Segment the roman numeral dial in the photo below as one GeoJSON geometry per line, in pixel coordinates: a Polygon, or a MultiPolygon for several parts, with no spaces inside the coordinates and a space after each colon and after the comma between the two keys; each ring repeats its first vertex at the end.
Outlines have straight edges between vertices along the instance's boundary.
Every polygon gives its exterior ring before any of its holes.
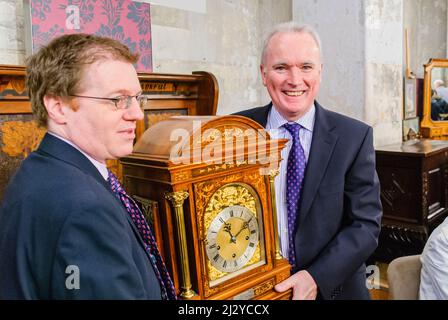
{"type": "Polygon", "coordinates": [[[245,266],[254,254],[259,242],[259,229],[257,217],[246,207],[236,205],[230,206],[224,209],[213,219],[207,232],[206,250],[207,256],[211,264],[217,269],[223,272],[233,272],[240,269],[245,266]]]}

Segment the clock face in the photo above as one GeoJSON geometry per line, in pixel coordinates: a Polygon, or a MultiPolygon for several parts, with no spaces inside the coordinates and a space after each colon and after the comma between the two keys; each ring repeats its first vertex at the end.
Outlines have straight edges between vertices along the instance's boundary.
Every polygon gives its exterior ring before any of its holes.
{"type": "Polygon", "coordinates": [[[259,240],[259,226],[257,218],[248,208],[238,205],[234,205],[226,208],[219,212],[217,216],[212,221],[206,235],[207,243],[206,248],[207,256],[212,266],[220,271],[229,273],[239,270],[247,264],[255,254],[259,240]]]}
{"type": "Polygon", "coordinates": [[[212,288],[231,279],[242,275],[258,267],[266,264],[266,258],[264,232],[264,224],[262,208],[257,192],[248,184],[238,182],[225,184],[211,194],[205,207],[201,237],[203,241],[204,256],[206,264],[204,269],[207,279],[207,287],[212,288]]]}

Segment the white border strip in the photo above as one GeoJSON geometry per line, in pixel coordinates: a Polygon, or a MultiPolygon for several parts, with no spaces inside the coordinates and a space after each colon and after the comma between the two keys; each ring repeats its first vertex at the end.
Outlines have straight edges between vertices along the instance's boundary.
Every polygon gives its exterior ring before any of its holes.
{"type": "Polygon", "coordinates": [[[157,5],[175,8],[190,11],[206,14],[206,0],[187,0],[189,1],[181,0],[137,0],[140,2],[144,2],[152,4],[157,5]]]}

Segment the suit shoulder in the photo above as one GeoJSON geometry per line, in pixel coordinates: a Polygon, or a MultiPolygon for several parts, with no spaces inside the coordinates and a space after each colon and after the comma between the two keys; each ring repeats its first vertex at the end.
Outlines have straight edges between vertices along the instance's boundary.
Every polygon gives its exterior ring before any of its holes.
{"type": "Polygon", "coordinates": [[[42,186],[61,185],[65,185],[75,187],[78,185],[84,185],[88,182],[95,179],[89,174],[72,164],[56,158],[43,156],[37,153],[33,153],[24,161],[22,167],[23,173],[34,173],[31,175],[43,182],[42,186]]]}
{"type": "Polygon", "coordinates": [[[258,123],[262,126],[265,127],[266,125],[269,112],[270,108],[271,108],[271,104],[267,104],[269,105],[258,107],[246,110],[235,113],[234,115],[237,115],[244,116],[253,120],[258,123]]]}
{"type": "Polygon", "coordinates": [[[51,211],[53,218],[63,218],[73,205],[73,210],[89,203],[99,203],[98,197],[111,193],[93,177],[74,166],[58,159],[43,156],[37,153],[32,153],[28,158],[24,160],[21,166],[15,175],[11,180],[5,195],[5,201],[11,206],[15,206],[15,203],[20,206],[26,205],[32,209],[28,214],[36,215],[41,217],[47,215],[51,211]]]}
{"type": "Polygon", "coordinates": [[[327,115],[331,122],[336,127],[338,131],[344,132],[346,131],[351,134],[366,135],[367,131],[371,129],[371,126],[361,121],[339,113],[330,110],[326,110],[327,115]]]}
{"type": "Polygon", "coordinates": [[[240,115],[248,117],[250,117],[254,115],[264,111],[266,108],[266,106],[261,106],[263,107],[257,107],[249,109],[248,109],[234,113],[232,114],[235,115],[240,115]]]}

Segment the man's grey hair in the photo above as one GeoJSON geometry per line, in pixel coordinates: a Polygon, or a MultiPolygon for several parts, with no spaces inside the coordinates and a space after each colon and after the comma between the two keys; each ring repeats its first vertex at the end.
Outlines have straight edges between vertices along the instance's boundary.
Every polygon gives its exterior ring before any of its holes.
{"type": "Polygon", "coordinates": [[[444,81],[440,79],[436,79],[433,83],[433,84],[434,89],[438,89],[437,88],[444,85],[444,81]]]}
{"type": "Polygon", "coordinates": [[[269,42],[274,35],[278,33],[305,33],[310,35],[315,41],[319,50],[320,57],[322,62],[322,50],[321,41],[319,36],[317,32],[312,26],[304,24],[300,24],[294,21],[282,23],[275,26],[266,33],[264,37],[262,53],[261,58],[261,64],[264,65],[266,58],[267,50],[269,42]]]}

